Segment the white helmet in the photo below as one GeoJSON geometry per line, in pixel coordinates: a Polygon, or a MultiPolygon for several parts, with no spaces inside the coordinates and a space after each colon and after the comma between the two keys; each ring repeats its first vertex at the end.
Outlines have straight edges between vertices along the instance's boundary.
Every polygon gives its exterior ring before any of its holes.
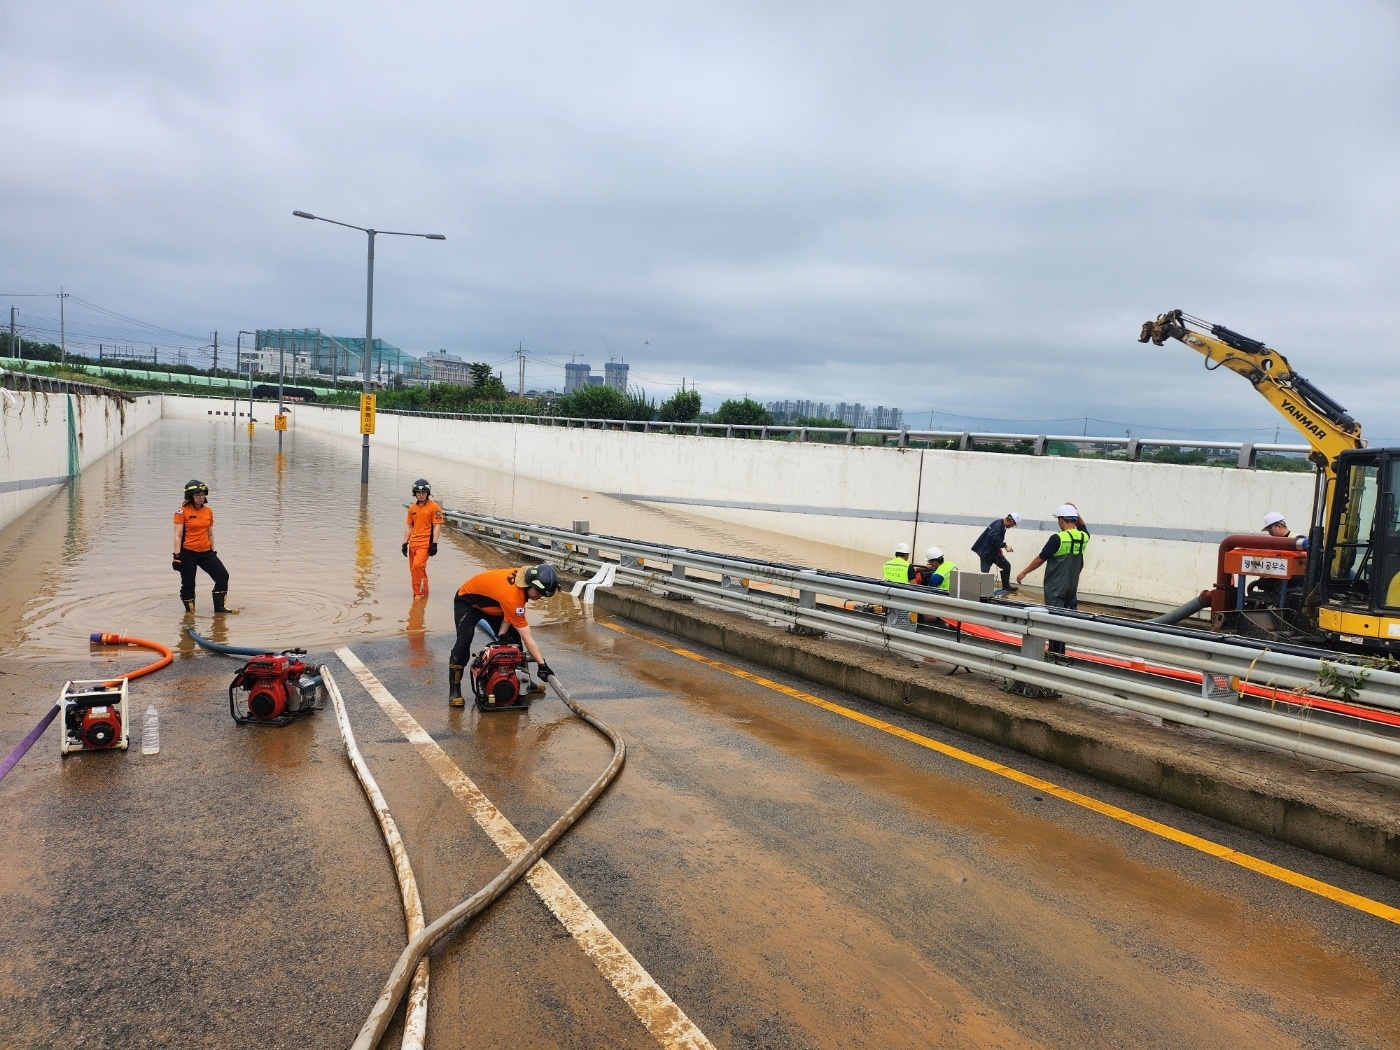
{"type": "Polygon", "coordinates": [[[1066,503],[1059,506],[1056,511],[1057,518],[1076,519],[1080,516],[1077,508],[1072,504],[1066,503]]]}
{"type": "Polygon", "coordinates": [[[931,561],[944,559],[944,555],[941,549],[935,546],[932,546],[926,549],[926,560],[931,561]]]}
{"type": "Polygon", "coordinates": [[[910,548],[908,544],[902,542],[897,544],[894,549],[894,554],[908,556],[910,553],[910,548]]]}
{"type": "Polygon", "coordinates": [[[1281,512],[1275,511],[1270,511],[1265,515],[1262,528],[1267,529],[1276,524],[1283,523],[1286,521],[1285,517],[1281,512]]]}

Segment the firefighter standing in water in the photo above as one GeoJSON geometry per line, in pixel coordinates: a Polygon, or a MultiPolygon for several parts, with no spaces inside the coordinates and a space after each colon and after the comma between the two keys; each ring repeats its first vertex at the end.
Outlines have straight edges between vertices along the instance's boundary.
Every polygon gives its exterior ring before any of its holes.
{"type": "MultiPolygon", "coordinates": [[[[489,570],[466,580],[454,598],[454,619],[457,630],[456,641],[449,658],[449,704],[454,707],[464,707],[461,685],[464,670],[471,656],[471,645],[478,622],[486,621],[501,641],[518,643],[538,665],[536,673],[541,681],[547,681],[553,673],[543,658],[530,630],[525,614],[526,602],[550,597],[558,590],[559,582],[556,571],[548,562],[535,565],[489,570]]],[[[528,690],[534,692],[543,688],[531,680],[528,690]]]]}
{"type": "Polygon", "coordinates": [[[229,574],[214,549],[213,510],[207,506],[209,487],[200,480],[190,480],[184,488],[184,502],[174,515],[172,568],[181,574],[180,597],[188,614],[195,611],[195,586],[197,570],[202,569],[213,579],[212,595],[215,613],[237,613],[237,609],[228,608],[226,604],[229,574]]]}
{"type": "Polygon", "coordinates": [[[402,548],[403,555],[409,559],[412,590],[415,598],[428,596],[429,590],[426,568],[428,558],[437,554],[440,531],[444,518],[441,508],[431,497],[430,485],[426,479],[420,478],[414,482],[412,490],[415,502],[409,504],[402,548]]]}

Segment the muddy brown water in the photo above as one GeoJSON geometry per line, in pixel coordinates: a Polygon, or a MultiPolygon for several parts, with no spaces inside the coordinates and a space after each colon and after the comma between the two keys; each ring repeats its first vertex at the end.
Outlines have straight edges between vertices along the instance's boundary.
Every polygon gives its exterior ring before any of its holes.
{"type": "MultiPolygon", "coordinates": [[[[185,482],[195,477],[209,484],[217,550],[231,575],[230,604],[240,609],[238,617],[213,617],[209,578],[199,574],[194,628],[217,641],[234,644],[317,647],[406,631],[451,631],[451,593],[484,564],[482,548],[449,532],[428,567],[433,595],[425,607],[411,601],[407,563],[400,553],[406,505],[414,478],[427,477],[443,507],[562,526],[583,518],[598,532],[852,572],[878,573],[879,559],[864,554],[628,502],[593,493],[372,445],[370,485],[362,491],[358,445],[310,432],[288,431],[281,455],[271,428],[259,428],[252,440],[228,424],[164,420],[91,467],[72,485],[49,498],[0,533],[0,648],[27,659],[59,659],[86,652],[88,634],[99,630],[148,638],[189,651],[176,574],[170,568],[173,520],[185,482]]],[[[565,614],[566,602],[538,614],[542,624],[565,614]]]]}

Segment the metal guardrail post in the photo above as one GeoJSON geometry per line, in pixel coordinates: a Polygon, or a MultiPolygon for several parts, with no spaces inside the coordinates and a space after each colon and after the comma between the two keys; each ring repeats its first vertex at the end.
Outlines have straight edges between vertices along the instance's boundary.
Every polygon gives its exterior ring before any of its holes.
{"type": "Polygon", "coordinates": [[[897,440],[897,447],[902,448],[907,448],[909,441],[909,429],[906,427],[899,432],[897,440]]]}
{"type": "Polygon", "coordinates": [[[732,424],[726,426],[725,431],[725,437],[733,439],[734,435],[734,427],[732,424]]]}
{"type": "Polygon", "coordinates": [[[798,431],[798,441],[805,444],[808,440],[808,427],[801,427],[798,431]]]}
{"type": "Polygon", "coordinates": [[[1046,435],[1037,435],[1033,442],[1033,455],[1038,457],[1046,455],[1048,450],[1048,439],[1046,435]]]}
{"type": "Polygon", "coordinates": [[[1254,443],[1250,442],[1246,442],[1241,445],[1238,462],[1239,469],[1256,469],[1256,455],[1254,443]]]}
{"type": "Polygon", "coordinates": [[[850,445],[854,445],[855,433],[855,429],[847,429],[845,436],[845,444],[850,445]]]}
{"type": "Polygon", "coordinates": [[[972,434],[965,432],[960,435],[958,449],[961,451],[967,451],[971,450],[972,444],[972,434]]]}
{"type": "Polygon", "coordinates": [[[1127,458],[1131,461],[1136,461],[1141,460],[1143,443],[1138,438],[1130,438],[1126,447],[1127,458]]]}

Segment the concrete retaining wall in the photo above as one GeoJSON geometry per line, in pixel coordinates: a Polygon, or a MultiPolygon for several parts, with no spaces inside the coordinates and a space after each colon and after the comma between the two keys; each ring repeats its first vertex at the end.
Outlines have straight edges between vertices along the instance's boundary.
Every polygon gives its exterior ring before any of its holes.
{"type": "Polygon", "coordinates": [[[162,417],[160,396],[143,396],[129,402],[113,396],[4,390],[0,395],[0,528],[10,523],[80,472],[162,417]]]}
{"type": "MultiPolygon", "coordinates": [[[[1214,581],[1218,541],[1230,533],[1257,531],[1267,510],[1278,509],[1298,531],[1305,528],[1311,508],[1312,475],[1201,467],[948,451],[905,450],[546,427],[379,414],[373,441],[476,466],[661,505],[681,506],[690,513],[868,552],[875,567],[901,541],[911,543],[917,554],[937,544],[958,566],[978,568],[969,546],[988,521],[1013,510],[1023,515],[1022,527],[1010,533],[1013,569],[1023,568],[1054,529],[1053,510],[1067,500],[1079,506],[1094,536],[1081,587],[1081,598],[1157,610],[1179,606],[1214,581]]],[[[299,404],[289,408],[295,425],[358,440],[358,412],[299,404]]],[[[166,413],[195,418],[228,406],[228,401],[168,397],[166,413]]]]}

